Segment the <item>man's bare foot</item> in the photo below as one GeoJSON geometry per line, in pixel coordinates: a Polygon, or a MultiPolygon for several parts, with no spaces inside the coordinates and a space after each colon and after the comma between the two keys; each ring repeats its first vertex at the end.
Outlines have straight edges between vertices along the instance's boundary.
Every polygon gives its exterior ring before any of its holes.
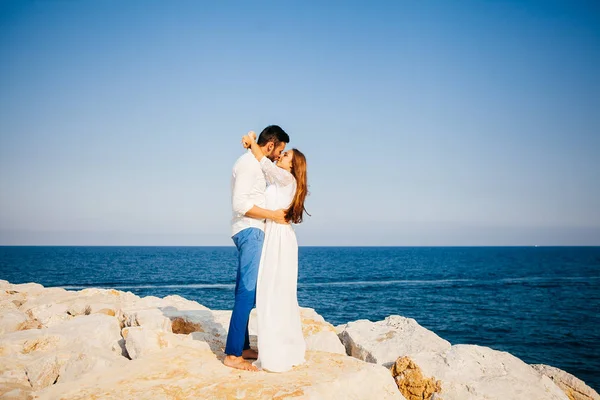
{"type": "Polygon", "coordinates": [[[256,350],[252,349],[245,349],[247,350],[243,350],[242,357],[245,359],[258,359],[258,353],[256,350]]]}
{"type": "Polygon", "coordinates": [[[233,356],[231,355],[227,355],[224,360],[224,365],[233,368],[243,370],[251,371],[255,372],[259,369],[247,361],[242,357],[233,356]]]}

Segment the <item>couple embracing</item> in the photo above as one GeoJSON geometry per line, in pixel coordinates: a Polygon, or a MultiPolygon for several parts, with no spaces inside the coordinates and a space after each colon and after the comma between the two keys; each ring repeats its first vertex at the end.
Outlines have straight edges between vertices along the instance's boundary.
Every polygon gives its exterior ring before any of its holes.
{"type": "Polygon", "coordinates": [[[284,372],[304,362],[305,346],[297,297],[298,255],[298,245],[292,225],[302,222],[307,191],[306,160],[303,154],[296,149],[283,151],[290,138],[280,126],[272,125],[265,128],[258,137],[252,132],[242,138],[243,147],[248,149],[235,163],[232,174],[232,238],[238,251],[238,264],[235,293],[235,300],[226,343],[224,364],[230,367],[252,371],[261,369],[273,372],[284,372]],[[248,326],[250,312],[255,305],[257,309],[257,324],[258,352],[250,348],[248,326]],[[257,359],[252,364],[249,359],[257,359]]]}

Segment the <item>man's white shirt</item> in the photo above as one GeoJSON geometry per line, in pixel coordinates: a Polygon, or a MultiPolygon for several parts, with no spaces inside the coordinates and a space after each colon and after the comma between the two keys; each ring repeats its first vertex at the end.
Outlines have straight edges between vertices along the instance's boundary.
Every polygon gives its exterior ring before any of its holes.
{"type": "Polygon", "coordinates": [[[233,167],[231,181],[232,203],[232,237],[244,229],[254,227],[264,231],[265,220],[246,217],[245,213],[255,205],[265,209],[265,199],[266,181],[260,165],[260,164],[249,149],[245,154],[239,157],[233,167]]]}

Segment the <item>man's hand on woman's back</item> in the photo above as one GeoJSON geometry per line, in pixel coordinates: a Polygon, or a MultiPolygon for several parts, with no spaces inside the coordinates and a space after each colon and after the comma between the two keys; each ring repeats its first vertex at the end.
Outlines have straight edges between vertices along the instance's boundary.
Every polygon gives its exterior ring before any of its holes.
{"type": "Polygon", "coordinates": [[[289,223],[285,218],[285,214],[286,210],[282,209],[277,210],[273,211],[273,218],[269,218],[271,219],[275,222],[281,224],[289,224],[289,223]]]}

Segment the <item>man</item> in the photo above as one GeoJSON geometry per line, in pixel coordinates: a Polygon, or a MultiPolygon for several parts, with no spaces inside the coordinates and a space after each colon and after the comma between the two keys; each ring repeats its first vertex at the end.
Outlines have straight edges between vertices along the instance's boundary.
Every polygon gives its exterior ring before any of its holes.
{"type": "MultiPolygon", "coordinates": [[[[250,349],[248,327],[250,312],[255,305],[258,271],[264,238],[264,219],[270,219],[279,223],[285,223],[284,210],[275,211],[264,209],[266,182],[259,163],[250,151],[238,158],[234,165],[232,175],[232,207],[233,211],[232,228],[232,238],[238,250],[238,267],[236,281],[235,300],[226,343],[224,364],[230,367],[244,370],[257,371],[256,367],[245,359],[257,359],[257,352],[250,349]]],[[[257,141],[264,155],[272,161],[276,161],[289,141],[289,137],[283,129],[276,125],[272,125],[265,128],[261,133],[257,141]]]]}

